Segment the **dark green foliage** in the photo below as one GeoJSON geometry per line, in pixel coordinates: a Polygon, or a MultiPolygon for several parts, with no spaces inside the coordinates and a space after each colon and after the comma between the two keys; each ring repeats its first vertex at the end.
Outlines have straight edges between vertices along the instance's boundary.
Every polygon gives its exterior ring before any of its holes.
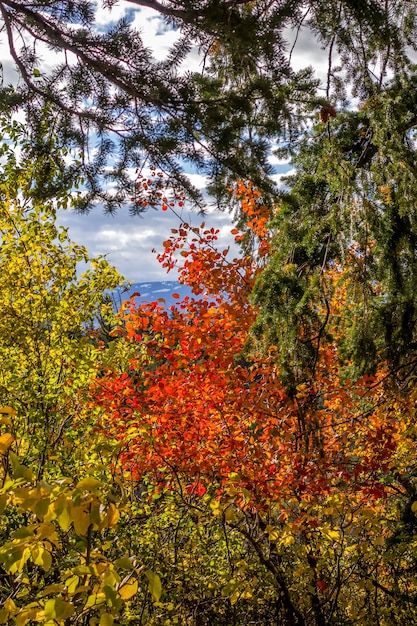
{"type": "MultiPolygon", "coordinates": [[[[88,192],[79,207],[87,208],[93,199],[100,199],[109,211],[113,211],[131,196],[126,170],[128,166],[140,168],[149,161],[168,174],[168,183],[181,187],[199,204],[202,198],[181,172],[185,161],[208,175],[212,182],[211,190],[221,203],[227,196],[227,187],[238,178],[251,179],[271,200],[275,193],[268,157],[272,146],[286,138],[296,137],[323,98],[309,69],[296,73],[291,68],[291,48],[298,28],[306,28],[328,51],[339,49],[348,78],[358,93],[370,80],[369,63],[389,46],[390,59],[385,68],[390,70],[393,61],[403,65],[403,49],[414,40],[414,9],[404,0],[385,3],[374,0],[344,1],[256,0],[180,0],[173,3],[154,0],[131,0],[132,8],[149,7],[170,26],[180,29],[182,35],[170,52],[166,61],[158,62],[144,46],[140,33],[132,28],[132,14],[105,32],[94,25],[95,3],[89,0],[28,2],[21,0],[0,1],[0,18],[11,56],[22,78],[15,104],[25,100],[29,119],[36,119],[38,108],[47,100],[56,110],[57,132],[68,146],[82,147],[85,157],[81,164],[88,192]],[[180,67],[193,45],[199,47],[204,63],[201,72],[185,76],[180,67]],[[49,74],[44,71],[45,43],[59,63],[49,74]],[[117,181],[115,195],[104,192],[106,180],[117,181]],[[88,158],[88,147],[97,147],[95,158],[88,158]],[[361,42],[366,42],[367,50],[362,51],[361,42]]],[[[117,4],[115,0],[97,2],[109,8],[117,4]]],[[[332,82],[342,84],[342,79],[332,72],[332,82]]],[[[10,98],[4,89],[4,106],[10,106],[10,98]]]]}
{"type": "Polygon", "coordinates": [[[415,67],[409,66],[409,73],[397,77],[376,95],[372,95],[355,111],[342,112],[331,123],[318,125],[289,151],[297,172],[287,180],[288,190],[282,195],[281,207],[270,226],[276,233],[276,243],[270,264],[256,287],[255,299],[263,309],[255,332],[282,347],[283,362],[289,367],[313,368],[320,334],[325,331],[326,320],[332,312],[323,307],[318,315],[318,304],[328,302],[325,273],[336,266],[349,266],[349,291],[352,305],[351,320],[343,340],[344,356],[362,371],[372,371],[375,360],[386,359],[397,368],[415,355],[417,308],[416,288],[417,280],[417,206],[415,192],[417,177],[414,128],[416,124],[415,67]]]}

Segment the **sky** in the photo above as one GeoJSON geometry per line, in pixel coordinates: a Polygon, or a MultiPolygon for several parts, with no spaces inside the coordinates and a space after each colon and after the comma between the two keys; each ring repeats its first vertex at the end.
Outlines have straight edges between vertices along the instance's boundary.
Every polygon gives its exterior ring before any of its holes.
{"type": "MultiPolygon", "coordinates": [[[[99,206],[86,215],[78,215],[67,211],[60,218],[62,223],[69,228],[70,235],[78,243],[86,245],[91,255],[106,254],[106,258],[115,265],[125,278],[135,282],[164,280],[167,272],[160,266],[151,250],[162,251],[162,242],[169,237],[171,228],[178,228],[178,219],[169,212],[151,209],[142,216],[130,216],[128,207],[117,212],[115,216],[105,216],[99,206]]],[[[156,12],[149,8],[137,7],[134,10],[135,15],[132,26],[141,31],[144,44],[153,50],[156,59],[163,59],[179,35],[175,31],[167,29],[165,23],[156,12]]],[[[220,229],[218,245],[222,249],[230,245],[232,253],[238,255],[239,251],[230,232],[233,227],[231,215],[208,208],[208,213],[202,217],[190,205],[186,205],[182,212],[183,220],[197,226],[203,221],[209,226],[220,229]]],[[[121,2],[110,10],[98,9],[96,15],[96,25],[104,28],[124,17],[127,10],[132,11],[132,5],[121,2]]],[[[195,48],[189,56],[184,70],[200,71],[202,60],[195,48]]],[[[204,189],[205,179],[197,174],[191,174],[192,182],[199,188],[204,189]]],[[[296,54],[294,61],[303,65],[306,59],[298,59],[296,54]]],[[[277,167],[282,172],[288,170],[288,167],[277,167]]],[[[168,278],[175,279],[176,275],[172,271],[168,278]]]]}
{"type": "MultiPolygon", "coordinates": [[[[175,280],[176,276],[173,272],[167,277],[164,269],[160,267],[152,250],[161,251],[163,241],[169,237],[171,229],[178,227],[178,218],[170,213],[151,209],[142,216],[130,216],[128,207],[121,209],[113,216],[105,215],[98,205],[89,214],[80,215],[69,210],[59,212],[59,223],[69,228],[69,236],[75,242],[86,246],[91,256],[105,255],[108,261],[116,267],[126,280],[135,282],[163,280],[167,278],[175,280]]],[[[96,25],[101,28],[107,28],[125,16],[127,11],[133,16],[133,26],[141,31],[145,46],[152,49],[156,58],[163,59],[179,35],[175,31],[168,29],[157,13],[151,9],[136,6],[132,10],[132,4],[121,1],[110,10],[102,9],[102,3],[98,2],[96,14],[96,25]]],[[[202,217],[191,206],[186,204],[182,212],[182,220],[197,226],[204,220],[207,226],[219,229],[219,248],[231,247],[232,253],[239,254],[230,231],[233,227],[230,214],[208,209],[208,213],[202,217]]],[[[311,64],[324,79],[327,62],[326,54],[301,30],[292,57],[293,69],[299,69],[311,64]]],[[[14,82],[16,76],[11,62],[6,52],[5,41],[0,41],[0,58],[3,62],[4,83],[14,82]]],[[[200,70],[202,61],[195,48],[187,59],[185,70],[200,70]]],[[[290,167],[271,158],[276,168],[278,181],[290,167]]],[[[203,177],[197,174],[191,174],[192,182],[198,187],[204,190],[205,182],[203,177]]],[[[41,70],[46,72],[48,55],[45,55],[45,66],[41,70]]]]}

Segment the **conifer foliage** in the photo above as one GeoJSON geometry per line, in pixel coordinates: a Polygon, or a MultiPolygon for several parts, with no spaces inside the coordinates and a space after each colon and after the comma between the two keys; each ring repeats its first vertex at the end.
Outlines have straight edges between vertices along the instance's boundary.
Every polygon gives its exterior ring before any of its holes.
{"type": "Polygon", "coordinates": [[[190,1],[129,0],[131,10],[123,20],[104,30],[97,27],[94,18],[96,6],[111,8],[118,4],[113,0],[93,2],[87,0],[28,2],[21,0],[0,1],[0,23],[10,56],[21,77],[17,95],[4,85],[1,92],[4,107],[24,103],[36,119],[38,107],[47,101],[53,106],[59,121],[59,133],[69,142],[83,147],[87,161],[80,163],[90,192],[79,205],[85,207],[94,196],[100,196],[111,211],[128,197],[125,166],[142,167],[147,160],[169,174],[171,183],[186,189],[196,201],[201,200],[181,172],[181,162],[188,161],[208,175],[212,182],[212,190],[220,201],[226,195],[228,186],[239,178],[253,181],[258,188],[269,194],[274,190],[268,158],[272,147],[288,138],[295,139],[313,113],[345,103],[344,85],[364,99],[385,88],[385,75],[407,68],[407,51],[415,47],[415,7],[405,0],[322,1],[268,0],[237,2],[230,0],[190,1]],[[156,17],[179,31],[180,37],[164,61],[157,61],[144,45],[140,31],[133,27],[134,12],[142,8],[153,9],[156,17]],[[327,85],[319,92],[312,67],[295,72],[291,66],[292,53],[297,51],[298,36],[304,36],[323,46],[322,56],[329,70],[327,85]],[[202,70],[189,74],[180,69],[193,45],[200,49],[202,70]],[[119,179],[119,193],[105,194],[98,175],[105,173],[110,180],[119,179]],[[93,159],[87,160],[89,143],[98,144],[99,148],[93,159]],[[50,50],[57,64],[50,68],[50,50]],[[381,76],[376,76],[376,65],[381,69],[381,76]],[[111,163],[111,173],[104,168],[111,163]]]}

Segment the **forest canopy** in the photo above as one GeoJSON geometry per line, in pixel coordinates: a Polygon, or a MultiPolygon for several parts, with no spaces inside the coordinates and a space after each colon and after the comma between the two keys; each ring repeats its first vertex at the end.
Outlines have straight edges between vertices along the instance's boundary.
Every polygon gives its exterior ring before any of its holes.
{"type": "MultiPolygon", "coordinates": [[[[221,205],[231,195],[226,191],[237,178],[253,181],[270,200],[276,195],[268,159],[272,150],[283,142],[296,143],[321,110],[323,120],[333,110],[341,111],[352,106],[352,97],[363,102],[384,93],[394,80],[395,84],[410,73],[416,38],[415,6],[406,0],[337,0],[323,1],[271,0],[237,1],[232,0],[172,1],[129,0],[126,17],[106,30],[95,24],[95,9],[115,7],[118,2],[9,0],[0,2],[0,21],[3,41],[21,77],[17,93],[4,84],[1,93],[4,108],[23,103],[30,118],[36,120],[38,109],[48,102],[54,110],[57,132],[66,144],[80,147],[86,157],[80,164],[89,191],[80,208],[99,196],[111,212],[130,197],[126,167],[142,168],[146,162],[167,173],[170,184],[185,189],[194,201],[201,204],[201,198],[182,171],[190,165],[208,176],[211,191],[221,205]],[[181,34],[164,61],[158,61],[144,45],[140,30],[134,24],[135,9],[150,8],[169,26],[181,34]],[[294,72],[291,60],[300,33],[321,46],[323,63],[327,68],[327,79],[320,85],[313,66],[294,72]],[[192,47],[198,48],[203,64],[198,72],[183,72],[184,65],[192,47]],[[118,193],[110,195],[103,188],[103,177],[119,181],[118,193]],[[86,158],[92,144],[98,148],[93,158],[86,158]],[[50,51],[56,56],[56,66],[50,66],[50,51]]],[[[348,138],[360,155],[361,136],[348,138]]],[[[408,108],[415,109],[412,92],[408,91],[408,108]]],[[[140,211],[144,206],[134,202],[133,210],[140,211]]]]}

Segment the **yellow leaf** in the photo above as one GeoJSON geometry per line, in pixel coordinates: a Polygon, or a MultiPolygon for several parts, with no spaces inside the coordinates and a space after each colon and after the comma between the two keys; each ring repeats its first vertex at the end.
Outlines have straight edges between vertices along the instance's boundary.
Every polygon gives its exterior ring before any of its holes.
{"type": "Polygon", "coordinates": [[[32,607],[21,610],[15,618],[16,626],[24,626],[30,622],[36,621],[37,622],[44,622],[44,613],[43,609],[33,608],[32,607]]]}
{"type": "Polygon", "coordinates": [[[279,538],[281,533],[280,532],[278,528],[273,526],[268,525],[264,531],[268,533],[270,542],[271,541],[277,541],[279,538]]]}
{"type": "Polygon", "coordinates": [[[9,496],[8,494],[4,494],[0,496],[0,515],[2,514],[8,504],[9,496]]]}
{"type": "Polygon", "coordinates": [[[3,454],[7,451],[14,441],[14,437],[9,433],[6,433],[0,436],[0,453],[3,454]]]}
{"type": "Polygon", "coordinates": [[[334,540],[338,540],[340,539],[340,535],[339,531],[326,530],[325,533],[330,539],[334,540]]]}
{"type": "Polygon", "coordinates": [[[83,506],[77,507],[72,507],[71,515],[74,526],[75,531],[78,535],[82,536],[86,535],[91,522],[89,514],[85,510],[83,506]]]}
{"type": "Polygon", "coordinates": [[[61,529],[65,532],[68,530],[72,522],[72,518],[69,511],[69,504],[65,496],[60,496],[56,501],[54,505],[57,520],[61,529]]]}
{"type": "Polygon", "coordinates": [[[39,539],[48,539],[52,543],[59,547],[60,545],[59,538],[55,526],[50,522],[44,522],[38,527],[37,531],[37,535],[39,539]]]}
{"type": "Polygon", "coordinates": [[[83,490],[92,491],[96,490],[104,485],[102,482],[92,477],[87,477],[83,479],[76,485],[76,488],[85,489],[83,490]]]}
{"type": "Polygon", "coordinates": [[[211,501],[210,503],[210,507],[212,511],[213,515],[218,517],[221,515],[220,504],[218,501],[211,501]]]}
{"type": "Polygon", "coordinates": [[[0,414],[4,414],[14,416],[16,416],[17,413],[16,412],[12,407],[8,406],[3,406],[5,407],[0,407],[0,414]]]}
{"type": "Polygon", "coordinates": [[[114,621],[114,617],[111,614],[107,613],[102,613],[100,616],[99,626],[113,626],[114,621]]]}
{"type": "Polygon", "coordinates": [[[3,607],[10,615],[15,615],[18,611],[18,610],[14,602],[11,598],[9,598],[5,600],[3,607]]]}
{"type": "Polygon", "coordinates": [[[78,589],[79,581],[80,581],[79,576],[73,575],[66,579],[65,584],[66,587],[69,594],[72,594],[79,590],[78,589]]]}
{"type": "Polygon", "coordinates": [[[33,562],[37,565],[41,566],[45,571],[49,571],[52,565],[52,558],[50,553],[45,549],[39,545],[34,547],[32,551],[32,556],[33,562]]]}
{"type": "Polygon", "coordinates": [[[118,508],[112,503],[110,503],[107,514],[107,526],[110,527],[116,526],[119,520],[120,516],[120,514],[118,508]]]}
{"type": "Polygon", "coordinates": [[[280,543],[285,546],[289,546],[294,544],[295,543],[295,539],[293,535],[292,535],[287,534],[283,536],[280,543]]]}
{"type": "Polygon", "coordinates": [[[411,509],[413,513],[417,515],[417,501],[414,501],[412,505],[411,504],[411,509]]]}
{"type": "Polygon", "coordinates": [[[123,600],[128,600],[134,596],[137,593],[138,589],[138,582],[139,581],[135,580],[133,582],[125,584],[118,589],[118,592],[120,596],[123,600]]]}

